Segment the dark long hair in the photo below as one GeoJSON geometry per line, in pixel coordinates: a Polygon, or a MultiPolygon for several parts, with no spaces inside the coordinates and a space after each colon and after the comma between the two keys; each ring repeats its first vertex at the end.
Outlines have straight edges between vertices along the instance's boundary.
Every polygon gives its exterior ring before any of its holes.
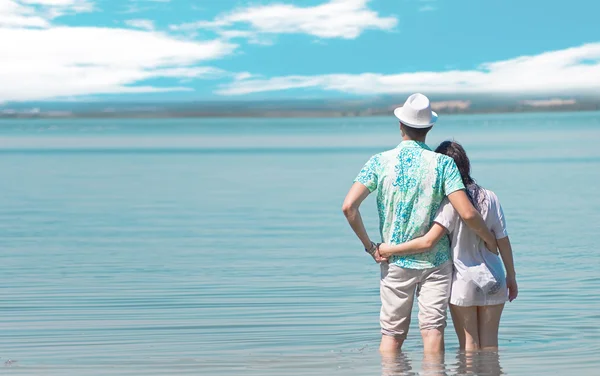
{"type": "Polygon", "coordinates": [[[481,211],[482,206],[485,196],[482,189],[470,175],[470,161],[463,147],[458,143],[454,141],[444,141],[436,148],[435,152],[449,156],[454,160],[460,173],[463,183],[467,189],[466,190],[469,198],[474,207],[481,211]]]}

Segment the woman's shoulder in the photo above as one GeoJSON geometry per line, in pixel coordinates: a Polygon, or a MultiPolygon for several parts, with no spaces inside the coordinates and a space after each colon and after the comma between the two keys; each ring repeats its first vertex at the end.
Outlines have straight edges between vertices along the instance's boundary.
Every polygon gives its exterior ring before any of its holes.
{"type": "Polygon", "coordinates": [[[486,188],[483,189],[483,190],[488,198],[493,202],[495,203],[499,202],[498,196],[497,196],[495,192],[486,188]]]}
{"type": "Polygon", "coordinates": [[[498,197],[494,191],[488,189],[484,189],[485,194],[486,198],[486,206],[490,212],[498,212],[498,211],[501,207],[501,205],[498,197]]]}

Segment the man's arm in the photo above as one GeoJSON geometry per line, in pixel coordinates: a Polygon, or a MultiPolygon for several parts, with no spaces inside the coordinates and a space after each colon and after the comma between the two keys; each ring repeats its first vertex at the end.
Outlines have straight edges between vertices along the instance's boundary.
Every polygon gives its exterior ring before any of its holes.
{"type": "MultiPolygon", "coordinates": [[[[351,227],[366,249],[370,249],[372,244],[369,236],[365,228],[359,209],[361,204],[370,193],[369,189],[363,184],[356,182],[352,186],[347,195],[342,206],[342,210],[351,227]]],[[[386,261],[387,259],[381,257],[378,251],[374,255],[375,261],[378,262],[386,261]]]]}
{"type": "Polygon", "coordinates": [[[448,195],[448,199],[461,218],[467,225],[472,230],[486,243],[486,247],[494,254],[498,254],[498,250],[496,238],[492,232],[487,227],[482,217],[472,204],[464,190],[459,190],[448,195]]]}

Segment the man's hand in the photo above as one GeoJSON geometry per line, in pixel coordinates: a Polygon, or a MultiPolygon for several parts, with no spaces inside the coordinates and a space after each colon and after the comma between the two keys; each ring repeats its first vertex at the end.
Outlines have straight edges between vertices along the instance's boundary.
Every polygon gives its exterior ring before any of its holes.
{"type": "Polygon", "coordinates": [[[485,243],[485,245],[489,252],[490,252],[496,255],[499,255],[498,246],[497,242],[495,238],[493,238],[491,239],[488,240],[490,241],[484,241],[485,243]],[[491,241],[493,240],[493,243],[488,242],[491,241]]]}
{"type": "Polygon", "coordinates": [[[376,263],[387,262],[388,258],[381,255],[377,245],[375,243],[371,242],[371,248],[368,248],[368,253],[372,256],[376,263]]]}
{"type": "Polygon", "coordinates": [[[518,286],[516,281],[516,277],[512,276],[507,276],[506,280],[509,296],[509,301],[511,302],[517,298],[518,294],[518,286]]]}
{"type": "Polygon", "coordinates": [[[378,263],[378,264],[383,262],[387,262],[388,260],[388,258],[387,257],[383,257],[380,253],[380,251],[376,251],[372,256],[376,263],[378,263]]]}

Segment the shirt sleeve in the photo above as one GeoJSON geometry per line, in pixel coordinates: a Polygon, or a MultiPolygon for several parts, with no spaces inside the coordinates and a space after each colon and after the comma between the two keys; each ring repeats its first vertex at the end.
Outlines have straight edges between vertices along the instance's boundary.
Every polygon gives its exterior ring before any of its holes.
{"type": "Polygon", "coordinates": [[[378,178],[380,167],[380,155],[375,155],[369,159],[360,172],[354,181],[363,184],[371,192],[377,189],[378,185],[378,178]]]}
{"type": "Polygon", "coordinates": [[[508,235],[503,209],[496,195],[490,192],[491,207],[491,211],[490,213],[493,217],[492,226],[491,230],[495,235],[497,239],[501,239],[507,237],[508,235]]]}
{"type": "Polygon", "coordinates": [[[442,202],[442,204],[438,210],[435,217],[434,222],[438,223],[444,227],[448,232],[452,232],[458,220],[458,214],[447,198],[442,202]]]}
{"type": "Polygon", "coordinates": [[[465,189],[460,173],[454,161],[450,158],[448,158],[445,163],[446,163],[444,170],[443,181],[444,194],[447,196],[456,191],[460,190],[465,189]]]}

